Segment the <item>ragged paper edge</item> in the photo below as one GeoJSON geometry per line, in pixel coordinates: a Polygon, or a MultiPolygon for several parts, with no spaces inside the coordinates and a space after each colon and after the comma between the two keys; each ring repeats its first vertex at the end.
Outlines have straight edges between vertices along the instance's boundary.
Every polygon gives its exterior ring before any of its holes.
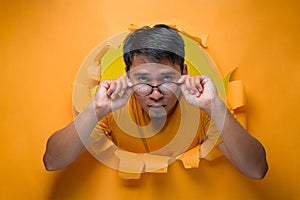
{"type": "Polygon", "coordinates": [[[237,69],[237,67],[233,69],[225,76],[225,79],[224,77],[223,82],[225,90],[227,90],[228,84],[230,82],[232,75],[237,69]]]}
{"type": "Polygon", "coordinates": [[[167,173],[168,166],[170,158],[171,157],[157,155],[149,154],[143,154],[143,156],[145,167],[145,172],[156,173],[167,173]]]}
{"type": "Polygon", "coordinates": [[[140,178],[141,174],[142,173],[144,168],[144,164],[142,156],[142,154],[135,153],[122,150],[117,150],[116,152],[115,150],[115,154],[119,159],[119,167],[118,172],[119,170],[119,176],[124,179],[136,179],[140,178]]]}
{"type": "Polygon", "coordinates": [[[235,81],[230,81],[228,84],[226,95],[226,99],[229,107],[233,110],[240,109],[246,105],[247,103],[247,99],[244,87],[243,81],[239,80],[235,81]]]}
{"type": "Polygon", "coordinates": [[[197,146],[184,153],[177,158],[178,159],[182,161],[184,168],[189,169],[194,168],[198,168],[199,166],[200,159],[199,157],[200,145],[197,145],[197,146]]]}
{"type": "Polygon", "coordinates": [[[235,68],[227,74],[223,81],[224,81],[224,85],[226,90],[226,103],[228,108],[232,114],[242,126],[246,129],[247,129],[247,116],[246,112],[247,98],[246,91],[242,80],[237,80],[231,81],[231,77],[234,72],[235,72],[237,68],[235,68]]]}
{"type": "Polygon", "coordinates": [[[109,49],[109,45],[107,45],[103,47],[96,56],[92,64],[87,68],[88,72],[88,78],[93,79],[97,81],[99,81],[99,80],[101,76],[101,62],[102,58],[106,53],[109,49]]]}
{"type": "Polygon", "coordinates": [[[94,59],[89,65],[86,70],[87,70],[87,75],[88,81],[84,81],[88,83],[82,83],[78,82],[74,83],[73,96],[73,114],[76,115],[84,110],[95,94],[98,84],[101,78],[101,62],[102,58],[106,53],[108,51],[109,47],[110,46],[106,45],[97,53],[94,59]]]}
{"type": "Polygon", "coordinates": [[[91,138],[95,141],[94,144],[90,145],[89,149],[95,157],[100,156],[102,161],[104,155],[106,157],[105,160],[110,160],[116,158],[119,160],[115,163],[114,162],[114,167],[118,170],[120,178],[125,179],[139,179],[142,173],[167,173],[170,157],[151,154],[152,153],[139,153],[129,152],[121,149],[115,145],[112,141],[108,139],[106,133],[105,133],[97,127],[94,130],[91,135],[91,138]],[[106,154],[110,154],[106,156],[106,154]]]}
{"type": "Polygon", "coordinates": [[[130,152],[119,149],[115,151],[115,155],[119,158],[119,167],[118,165],[119,176],[123,179],[136,179],[140,178],[142,173],[167,173],[168,166],[170,158],[171,157],[155,155],[148,153],[138,153],[130,152]]]}

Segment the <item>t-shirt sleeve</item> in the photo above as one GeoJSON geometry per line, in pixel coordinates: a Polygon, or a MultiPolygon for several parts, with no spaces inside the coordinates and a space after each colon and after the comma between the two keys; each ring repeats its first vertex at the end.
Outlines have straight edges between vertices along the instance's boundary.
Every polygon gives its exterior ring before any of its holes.
{"type": "Polygon", "coordinates": [[[200,158],[203,158],[207,160],[213,160],[222,155],[222,153],[218,147],[218,146],[222,141],[222,140],[218,131],[214,123],[210,118],[208,115],[203,112],[201,114],[203,128],[204,130],[204,135],[201,137],[205,138],[201,141],[200,146],[200,158]]]}
{"type": "Polygon", "coordinates": [[[104,117],[104,118],[100,120],[90,135],[94,140],[94,141],[98,141],[105,135],[109,138],[110,138],[111,130],[109,129],[110,125],[109,127],[109,122],[110,114],[108,114],[108,115],[104,117]]]}
{"type": "Polygon", "coordinates": [[[111,137],[111,131],[109,127],[111,127],[111,123],[110,119],[111,117],[109,113],[107,116],[100,120],[90,135],[90,136],[93,140],[94,141],[92,145],[89,146],[89,149],[92,154],[97,158],[99,158],[100,161],[102,156],[103,158],[104,153],[107,153],[108,155],[112,155],[115,150],[117,149],[116,145],[112,142],[111,137]]]}

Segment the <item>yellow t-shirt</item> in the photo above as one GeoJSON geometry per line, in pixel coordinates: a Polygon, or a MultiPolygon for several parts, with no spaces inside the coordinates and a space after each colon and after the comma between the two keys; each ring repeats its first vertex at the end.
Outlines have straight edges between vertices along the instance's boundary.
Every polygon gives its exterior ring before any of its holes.
{"type": "Polygon", "coordinates": [[[205,158],[212,159],[215,157],[208,154],[221,142],[218,131],[206,113],[188,104],[187,103],[184,98],[180,98],[173,112],[169,114],[165,123],[162,129],[156,131],[152,129],[149,117],[137,101],[133,94],[127,105],[120,109],[114,112],[109,114],[103,118],[90,136],[96,141],[105,134],[110,139],[117,148],[130,152],[139,153],[150,153],[155,155],[175,157],[199,145],[200,145],[199,158],[205,158]]]}

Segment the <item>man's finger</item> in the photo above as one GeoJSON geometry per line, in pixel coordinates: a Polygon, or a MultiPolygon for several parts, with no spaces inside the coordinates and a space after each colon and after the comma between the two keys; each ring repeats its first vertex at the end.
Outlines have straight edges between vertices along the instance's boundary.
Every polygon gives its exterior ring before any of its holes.
{"type": "Polygon", "coordinates": [[[122,77],[121,82],[122,82],[122,86],[119,94],[122,96],[128,87],[127,77],[122,77]]]}
{"type": "Polygon", "coordinates": [[[114,92],[116,87],[116,83],[115,82],[111,82],[107,85],[109,85],[109,87],[107,91],[107,95],[110,96],[111,96],[113,92],[114,92]]]}
{"type": "Polygon", "coordinates": [[[196,96],[199,97],[200,96],[203,89],[202,85],[201,84],[201,79],[198,75],[196,78],[195,76],[195,86],[197,90],[196,91],[196,96]]]}
{"type": "Polygon", "coordinates": [[[185,81],[185,75],[182,75],[177,82],[180,84],[184,83],[185,81]]]}
{"type": "Polygon", "coordinates": [[[121,77],[120,79],[118,79],[114,81],[115,85],[115,88],[111,96],[112,99],[114,99],[120,94],[122,87],[122,83],[123,85],[121,77]]]}

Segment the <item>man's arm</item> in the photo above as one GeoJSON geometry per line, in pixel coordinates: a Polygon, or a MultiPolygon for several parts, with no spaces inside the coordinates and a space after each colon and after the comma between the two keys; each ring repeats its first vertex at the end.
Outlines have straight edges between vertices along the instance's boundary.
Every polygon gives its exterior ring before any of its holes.
{"type": "Polygon", "coordinates": [[[98,122],[102,118],[113,110],[119,109],[121,107],[125,105],[129,98],[132,93],[132,89],[130,89],[130,85],[129,81],[126,77],[122,77],[113,81],[105,81],[101,83],[97,91],[94,99],[87,107],[76,119],[63,129],[56,132],[48,139],[47,144],[46,151],[43,158],[44,164],[46,169],[50,171],[60,169],[65,167],[74,162],[79,155],[85,150],[85,146],[89,146],[93,142],[90,138],[90,134],[98,122]]]}
{"type": "Polygon", "coordinates": [[[96,125],[97,121],[95,115],[94,106],[92,102],[78,117],[67,126],[63,129],[56,132],[48,139],[47,144],[46,151],[43,158],[44,164],[46,169],[50,171],[57,170],[65,167],[74,162],[77,157],[86,149],[81,139],[88,138],[90,133],[96,125]],[[79,137],[79,131],[81,135],[79,137]]]}
{"type": "Polygon", "coordinates": [[[179,83],[183,83],[181,89],[187,101],[191,104],[205,111],[211,118],[215,124],[221,136],[223,142],[218,146],[228,159],[232,162],[235,167],[245,175],[251,178],[258,179],[262,179],[265,175],[268,169],[265,150],[261,143],[248,133],[232,115],[226,107],[225,103],[218,96],[216,88],[212,80],[206,76],[196,76],[196,77],[185,75],[179,81],[179,83]]]}
{"type": "Polygon", "coordinates": [[[254,179],[262,179],[265,175],[268,169],[266,158],[266,153],[264,148],[260,142],[252,136],[243,128],[226,107],[225,103],[218,97],[213,103],[212,107],[214,110],[211,117],[220,133],[223,142],[217,146],[233,164],[237,169],[247,176],[254,179]]]}

